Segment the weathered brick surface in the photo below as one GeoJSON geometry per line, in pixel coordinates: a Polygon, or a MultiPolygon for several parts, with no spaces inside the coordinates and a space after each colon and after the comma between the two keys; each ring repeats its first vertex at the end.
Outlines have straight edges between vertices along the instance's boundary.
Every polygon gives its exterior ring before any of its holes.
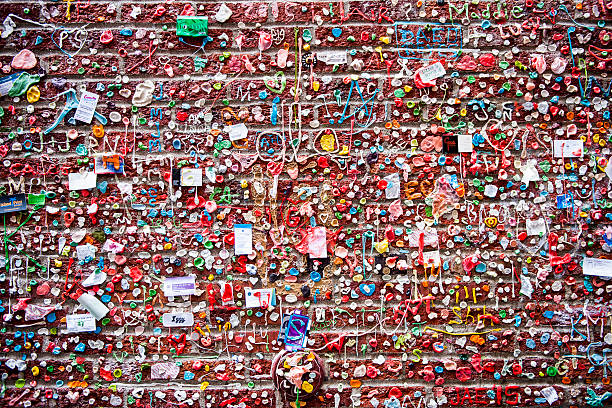
{"type": "Polygon", "coordinates": [[[612,6],[604,1],[328,1],[51,1],[0,3],[0,69],[5,80],[0,101],[0,211],[4,211],[0,260],[0,351],[0,406],[47,407],[296,407],[296,400],[275,387],[274,358],[285,349],[283,315],[302,314],[311,320],[305,347],[322,359],[326,378],[312,399],[304,385],[297,400],[308,407],[384,407],[521,406],[594,407],[610,405],[611,271],[610,110],[612,6]],[[84,90],[99,95],[95,110],[107,121],[72,122],[76,105],[65,108],[67,91],[79,100],[84,90]],[[87,292],[109,309],[88,332],[69,327],[66,321],[93,311],[76,301],[87,292]],[[177,19],[189,14],[209,18],[206,36],[177,36],[177,19]],[[169,297],[163,281],[194,275],[196,288],[189,296],[169,297]],[[253,252],[247,256],[234,253],[237,224],[251,224],[253,252]],[[246,289],[275,289],[275,303],[246,308],[246,289]],[[308,243],[316,227],[325,229],[324,259],[308,243]],[[202,185],[191,186],[177,175],[190,169],[203,169],[202,185]],[[171,328],[162,315],[193,316],[193,323],[171,328]],[[75,185],[74,178],[85,172],[97,173],[93,186],[75,185]],[[9,76],[21,73],[28,84],[20,95],[9,76]],[[247,136],[230,140],[230,126],[244,124],[247,136]],[[422,69],[436,63],[445,71],[428,80],[422,69]],[[143,104],[133,99],[148,86],[152,92],[143,104]],[[90,285],[85,280],[98,272],[106,276],[90,285]],[[9,207],[24,196],[28,207],[9,207]],[[462,152],[448,147],[461,138],[462,152]],[[109,174],[117,157],[121,168],[109,174]]]}

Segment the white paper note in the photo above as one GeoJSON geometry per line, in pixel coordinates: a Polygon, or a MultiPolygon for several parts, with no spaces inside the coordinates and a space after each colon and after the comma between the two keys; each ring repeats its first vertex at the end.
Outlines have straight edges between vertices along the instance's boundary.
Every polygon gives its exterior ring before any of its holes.
{"type": "Polygon", "coordinates": [[[395,199],[399,198],[400,192],[400,180],[399,173],[395,173],[385,177],[384,180],[388,183],[385,190],[385,194],[387,199],[395,199]]]}
{"type": "Polygon", "coordinates": [[[560,158],[564,157],[567,158],[578,158],[583,156],[584,151],[583,144],[583,140],[577,139],[579,140],[554,140],[553,142],[554,158],[560,158]]]}
{"type": "Polygon", "coordinates": [[[185,296],[195,294],[195,276],[183,276],[181,277],[174,277],[165,279],[163,285],[163,292],[166,297],[181,296],[185,296]]]}
{"type": "Polygon", "coordinates": [[[188,327],[193,326],[194,322],[194,317],[192,313],[164,313],[162,316],[162,322],[164,327],[188,327]]]}
{"type": "Polygon", "coordinates": [[[97,94],[85,91],[82,95],[76,110],[74,117],[75,119],[89,124],[92,120],[98,102],[99,96],[97,94]]]}
{"type": "Polygon", "coordinates": [[[529,220],[531,219],[526,220],[526,231],[529,236],[540,236],[546,234],[546,224],[544,218],[540,218],[535,220],[529,220]]]}
{"type": "Polygon", "coordinates": [[[440,62],[436,62],[436,63],[422,68],[418,70],[418,71],[423,82],[430,82],[436,79],[445,75],[446,73],[444,66],[440,62]]]}
{"type": "Polygon", "coordinates": [[[470,153],[473,151],[472,136],[468,135],[458,135],[458,152],[461,153],[470,153]]]}
{"type": "Polygon", "coordinates": [[[86,244],[77,246],[76,248],[77,258],[79,261],[83,261],[88,258],[95,258],[96,250],[98,249],[93,245],[88,243],[86,244]]]}
{"type": "Polygon", "coordinates": [[[348,60],[346,51],[336,50],[331,51],[321,51],[317,52],[317,59],[322,62],[326,63],[328,65],[333,65],[346,64],[348,60]]]}
{"type": "Polygon", "coordinates": [[[255,289],[249,288],[244,288],[245,294],[245,305],[247,308],[266,307],[271,306],[269,305],[276,306],[275,289],[273,288],[255,289]]]}
{"type": "Polygon", "coordinates": [[[252,253],[252,224],[234,224],[234,235],[235,255],[248,255],[252,253]]]}
{"type": "Polygon", "coordinates": [[[607,259],[591,258],[585,257],[582,264],[583,270],[583,274],[588,275],[603,277],[612,277],[612,260],[607,259]]]}
{"type": "Polygon", "coordinates": [[[551,405],[560,399],[557,392],[554,387],[550,386],[551,387],[547,387],[540,390],[542,396],[546,399],[549,404],[550,405],[551,405]]]}
{"type": "Polygon", "coordinates": [[[94,331],[96,330],[96,321],[94,316],[88,313],[82,314],[66,315],[66,328],[68,332],[74,333],[94,331]]]}
{"type": "Polygon", "coordinates": [[[202,186],[202,168],[182,168],[181,171],[181,186],[189,186],[193,187],[194,186],[199,187],[197,186],[202,186]]]}
{"type": "Polygon", "coordinates": [[[86,172],[82,173],[69,173],[69,190],[84,190],[94,188],[96,187],[97,177],[96,172],[86,172]]]}
{"type": "Polygon", "coordinates": [[[89,287],[103,284],[107,278],[107,274],[102,271],[98,271],[100,272],[95,272],[89,275],[87,279],[86,279],[80,284],[84,287],[89,287]]]}
{"type": "Polygon", "coordinates": [[[308,251],[311,258],[327,258],[326,227],[315,227],[313,233],[313,237],[308,246],[308,251]]]}
{"type": "Polygon", "coordinates": [[[248,134],[248,130],[247,126],[243,123],[239,123],[239,124],[227,126],[224,129],[229,135],[230,140],[233,141],[239,140],[247,138],[248,134]]]}
{"type": "Polygon", "coordinates": [[[440,265],[441,259],[440,254],[438,250],[433,250],[435,251],[427,251],[423,252],[423,259],[424,265],[425,267],[429,267],[433,266],[437,267],[440,265]]]}

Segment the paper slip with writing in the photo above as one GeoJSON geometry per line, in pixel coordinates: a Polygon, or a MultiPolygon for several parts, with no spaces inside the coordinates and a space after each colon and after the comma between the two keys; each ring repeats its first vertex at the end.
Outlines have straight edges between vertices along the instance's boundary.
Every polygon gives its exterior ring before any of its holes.
{"type": "Polygon", "coordinates": [[[584,150],[583,141],[579,139],[575,140],[554,140],[553,142],[554,158],[560,158],[564,157],[567,158],[578,158],[583,156],[584,150]]]}
{"type": "Polygon", "coordinates": [[[444,67],[439,61],[433,64],[420,69],[418,71],[422,80],[425,82],[430,82],[436,79],[445,75],[446,71],[444,67]]]}
{"type": "Polygon", "coordinates": [[[458,152],[461,153],[469,153],[473,151],[472,135],[458,135],[458,152]]]}
{"type": "Polygon", "coordinates": [[[248,255],[252,253],[252,224],[234,224],[234,237],[235,255],[248,255]]]}
{"type": "Polygon", "coordinates": [[[276,306],[275,288],[256,289],[248,288],[244,288],[245,296],[245,306],[248,308],[252,308],[261,307],[266,308],[271,305],[276,306]]]}
{"type": "Polygon", "coordinates": [[[603,277],[612,277],[612,260],[607,259],[591,258],[585,257],[583,260],[583,274],[588,275],[603,277]]]}
{"type": "Polygon", "coordinates": [[[163,292],[166,297],[185,296],[195,294],[195,276],[183,276],[181,277],[174,277],[165,279],[163,285],[163,292]]]}
{"type": "Polygon", "coordinates": [[[82,95],[76,110],[74,117],[77,120],[87,123],[91,123],[98,102],[99,96],[97,94],[85,91],[82,95]]]}
{"type": "Polygon", "coordinates": [[[193,313],[164,313],[162,316],[162,322],[164,327],[188,327],[193,326],[194,322],[194,317],[193,313]]]}
{"type": "Polygon", "coordinates": [[[87,313],[82,314],[66,315],[66,328],[68,332],[74,333],[94,331],[96,330],[96,321],[94,315],[87,313]]]}
{"type": "Polygon", "coordinates": [[[244,139],[248,137],[248,130],[247,126],[243,123],[238,123],[240,124],[226,126],[224,129],[229,135],[230,140],[233,141],[244,139]]]}

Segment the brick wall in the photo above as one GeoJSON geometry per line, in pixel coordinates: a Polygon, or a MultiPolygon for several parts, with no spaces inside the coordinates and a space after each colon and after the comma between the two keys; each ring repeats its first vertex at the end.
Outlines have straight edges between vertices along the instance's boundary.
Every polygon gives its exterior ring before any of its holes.
{"type": "Polygon", "coordinates": [[[3,215],[3,253],[0,257],[1,406],[62,407],[85,405],[100,407],[346,407],[607,406],[612,388],[609,383],[612,218],[609,201],[610,75],[612,48],[612,6],[604,1],[389,1],[273,2],[40,0],[0,2],[0,157],[0,211],[3,215]],[[272,368],[283,351],[307,358],[304,377],[288,363],[272,368]],[[324,372],[307,376],[320,361],[324,372]],[[88,106],[86,96],[99,98],[88,106]]]}

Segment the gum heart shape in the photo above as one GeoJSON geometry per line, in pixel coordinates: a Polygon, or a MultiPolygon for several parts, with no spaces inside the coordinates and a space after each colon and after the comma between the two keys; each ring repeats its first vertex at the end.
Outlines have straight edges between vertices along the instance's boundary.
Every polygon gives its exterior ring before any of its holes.
{"type": "Polygon", "coordinates": [[[34,53],[27,49],[25,49],[16,54],[11,63],[11,67],[15,69],[21,69],[25,70],[30,69],[35,67],[37,63],[37,59],[34,53]]]}
{"type": "Polygon", "coordinates": [[[338,38],[342,33],[342,29],[340,28],[333,28],[332,31],[332,35],[336,38],[338,38]]]}
{"type": "Polygon", "coordinates": [[[46,296],[50,291],[50,287],[48,283],[46,282],[44,282],[38,286],[36,290],[36,294],[39,296],[46,296]]]}
{"type": "Polygon", "coordinates": [[[411,300],[409,301],[410,305],[417,305],[413,307],[406,305],[407,309],[414,315],[416,315],[420,306],[422,302],[422,299],[417,299],[415,300],[411,300]]]}
{"type": "Polygon", "coordinates": [[[121,255],[116,255],[115,258],[115,263],[120,266],[126,263],[127,259],[125,256],[121,255]]]}
{"type": "Polygon", "coordinates": [[[277,94],[281,94],[285,90],[286,86],[286,80],[284,72],[279,71],[272,77],[268,76],[264,77],[264,83],[267,89],[277,94]]]}
{"type": "Polygon", "coordinates": [[[486,217],[484,221],[486,226],[487,226],[490,228],[494,228],[497,226],[498,222],[497,218],[495,217],[486,217]]]}
{"type": "Polygon", "coordinates": [[[371,296],[374,293],[375,289],[375,284],[371,283],[372,284],[367,284],[363,283],[359,285],[359,289],[361,293],[367,296],[371,296]]]}
{"type": "Polygon", "coordinates": [[[274,176],[275,176],[279,175],[282,171],[284,162],[280,161],[281,162],[269,162],[267,165],[267,169],[270,174],[274,176]]]}
{"type": "Polygon", "coordinates": [[[187,208],[190,210],[196,209],[195,208],[204,206],[205,204],[204,198],[200,196],[198,196],[198,200],[196,201],[195,197],[190,197],[187,201],[187,208]]]}
{"type": "Polygon", "coordinates": [[[103,368],[100,368],[99,371],[100,376],[107,381],[112,381],[113,379],[112,372],[103,368]]]}
{"type": "Polygon", "coordinates": [[[299,174],[299,169],[297,166],[293,166],[291,167],[286,169],[286,171],[290,178],[293,180],[297,179],[297,178],[299,174]]]}

